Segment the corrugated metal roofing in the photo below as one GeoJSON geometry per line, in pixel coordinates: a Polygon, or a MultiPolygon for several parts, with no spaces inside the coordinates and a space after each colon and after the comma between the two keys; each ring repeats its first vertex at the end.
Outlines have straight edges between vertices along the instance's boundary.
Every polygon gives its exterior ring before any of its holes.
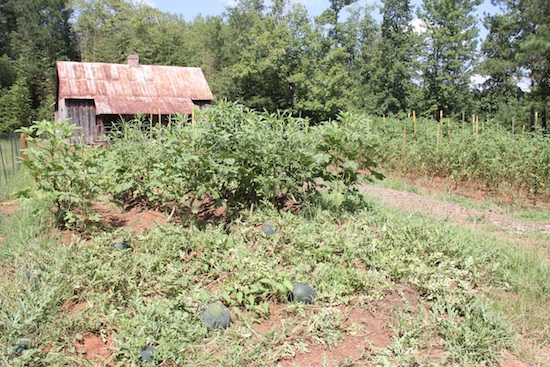
{"type": "Polygon", "coordinates": [[[97,114],[127,114],[146,113],[161,114],[182,113],[191,114],[193,106],[193,100],[202,101],[212,101],[214,97],[200,68],[150,65],[140,65],[136,67],[131,67],[125,64],[87,63],[57,61],[58,85],[58,99],[95,99],[97,114]]]}

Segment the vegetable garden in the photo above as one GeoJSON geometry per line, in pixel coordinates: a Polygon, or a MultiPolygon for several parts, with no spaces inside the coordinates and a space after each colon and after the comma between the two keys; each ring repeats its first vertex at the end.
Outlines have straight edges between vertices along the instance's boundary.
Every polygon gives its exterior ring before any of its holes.
{"type": "Polygon", "coordinates": [[[548,302],[550,272],[539,254],[494,239],[497,237],[451,226],[432,218],[393,211],[362,195],[357,186],[366,180],[382,178],[372,157],[383,157],[384,150],[396,151],[392,140],[382,142],[382,132],[390,136],[396,127],[378,126],[355,114],[341,114],[338,120],[314,126],[285,114],[258,113],[229,102],[196,113],[192,123],[179,116],[167,126],[151,126],[141,118],[125,124],[110,146],[100,150],[70,143],[75,128],[66,123],[39,122],[24,131],[32,136],[25,165],[36,183],[19,193],[23,208],[7,222],[0,214],[0,264],[0,364],[23,366],[99,365],[112,366],[149,365],[182,366],[269,366],[430,365],[475,366],[499,364],[503,351],[516,348],[513,316],[486,297],[491,292],[509,293],[531,306],[529,328],[542,346],[548,342],[546,306],[548,302]],[[170,222],[139,233],[105,223],[93,203],[109,200],[114,211],[134,206],[150,207],[163,211],[170,222]],[[101,353],[88,354],[88,343],[93,339],[103,346],[101,353]],[[201,215],[214,208],[224,208],[224,215],[218,218],[201,215]],[[284,210],[287,201],[299,202],[299,211],[284,210]],[[354,348],[343,355],[334,352],[353,341],[354,348]],[[68,233],[74,234],[70,241],[60,239],[68,233]],[[63,230],[51,234],[55,225],[63,230]]]}
{"type": "Polygon", "coordinates": [[[550,135],[522,132],[514,134],[498,124],[464,123],[443,119],[441,123],[433,120],[389,119],[374,118],[370,123],[376,149],[372,156],[383,164],[384,168],[412,176],[449,178],[458,186],[466,184],[475,184],[479,189],[484,190],[493,195],[510,195],[518,201],[527,198],[545,201],[550,201],[550,135]]]}

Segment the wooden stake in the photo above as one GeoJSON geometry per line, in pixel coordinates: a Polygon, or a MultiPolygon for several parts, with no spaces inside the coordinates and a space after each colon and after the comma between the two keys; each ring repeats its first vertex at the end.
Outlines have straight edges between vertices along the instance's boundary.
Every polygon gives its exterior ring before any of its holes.
{"type": "Polygon", "coordinates": [[[534,130],[535,134],[537,134],[538,117],[538,112],[535,112],[534,130]]]}
{"type": "Polygon", "coordinates": [[[437,126],[438,128],[437,133],[436,148],[437,149],[438,149],[439,143],[440,134],[441,126],[439,123],[437,126]]]}
{"type": "Polygon", "coordinates": [[[515,127],[515,117],[512,117],[512,138],[514,141],[515,127]]]}
{"type": "Polygon", "coordinates": [[[478,142],[479,125],[479,118],[480,117],[476,116],[476,123],[475,127],[476,139],[476,146],[478,142]]]}
{"type": "Polygon", "coordinates": [[[152,139],[153,123],[153,115],[151,112],[150,117],[150,130],[149,135],[150,139],[152,139]]]}
{"type": "MultiPolygon", "coordinates": [[[[22,151],[26,149],[28,149],[28,140],[27,142],[28,135],[25,133],[21,133],[20,136],[20,148],[22,151]]],[[[23,159],[28,159],[28,155],[25,153],[23,151],[21,155],[23,159]]]]}
{"type": "Polygon", "coordinates": [[[407,127],[405,123],[404,128],[403,142],[402,147],[402,154],[404,154],[405,147],[406,143],[407,127]]]}
{"type": "Polygon", "coordinates": [[[414,131],[414,135],[416,139],[417,128],[416,117],[416,112],[417,111],[413,110],[413,119],[414,131]]]}
{"type": "Polygon", "coordinates": [[[386,123],[386,116],[384,113],[383,118],[383,122],[385,126],[386,123]]]}
{"type": "Polygon", "coordinates": [[[462,115],[462,130],[464,130],[465,124],[465,112],[463,112],[462,115]]]}

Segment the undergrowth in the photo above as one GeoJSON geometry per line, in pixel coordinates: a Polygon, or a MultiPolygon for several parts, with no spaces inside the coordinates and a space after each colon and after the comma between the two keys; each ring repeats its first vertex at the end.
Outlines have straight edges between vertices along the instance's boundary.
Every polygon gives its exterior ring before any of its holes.
{"type": "Polygon", "coordinates": [[[478,125],[476,134],[476,127],[469,123],[463,125],[445,118],[441,124],[434,120],[390,119],[384,120],[376,118],[367,120],[374,137],[375,149],[372,157],[382,163],[383,168],[409,176],[416,177],[437,177],[450,179],[459,187],[463,185],[473,185],[493,196],[506,195],[519,202],[528,198],[545,202],[550,198],[550,139],[547,135],[526,133],[518,134],[514,136],[499,125],[494,124],[478,125]]]}
{"type": "Polygon", "coordinates": [[[68,247],[49,233],[52,223],[45,207],[26,206],[9,221],[2,224],[1,233],[6,239],[0,249],[0,359],[5,364],[23,366],[82,365],[84,356],[80,341],[89,333],[104,338],[110,347],[110,360],[117,365],[140,365],[139,349],[145,345],[156,345],[156,362],[173,366],[208,366],[275,365],[284,358],[307,350],[312,343],[335,347],[352,332],[343,326],[342,306],[367,305],[384,299],[389,292],[403,286],[411,288],[418,296],[421,312],[413,312],[406,306],[392,310],[392,341],[386,348],[365,350],[359,358],[374,365],[436,365],[473,366],[497,364],[500,350],[514,347],[514,329],[505,314],[483,296],[486,288],[521,295],[528,292],[531,300],[541,305],[548,304],[550,277],[547,266],[530,253],[498,241],[492,237],[439,223],[431,218],[394,212],[371,200],[356,196],[347,198],[347,208],[339,198],[325,196],[320,203],[307,205],[299,215],[262,207],[253,213],[241,212],[240,219],[229,225],[208,225],[201,229],[191,224],[188,228],[175,225],[160,226],[139,236],[124,230],[97,234],[90,242],[74,242],[68,247]],[[200,313],[206,304],[217,299],[231,308],[233,323],[226,331],[209,331],[200,320],[200,313]],[[317,292],[312,306],[287,302],[288,283],[309,282],[317,292]],[[270,332],[257,332],[257,325],[270,318],[274,305],[282,309],[276,318],[282,323],[270,332]],[[17,357],[9,359],[17,340],[30,339],[30,347],[17,357]],[[259,225],[267,222],[275,228],[276,233],[268,237],[258,230],[259,225]],[[132,248],[120,251],[111,245],[118,240],[125,240],[132,248]],[[444,350],[438,359],[426,357],[433,348],[444,350]]]}
{"type": "MultiPolygon", "coordinates": [[[[35,124],[27,132],[35,134],[36,146],[29,149],[31,160],[25,161],[37,183],[36,190],[26,190],[22,209],[9,220],[2,219],[0,234],[4,239],[0,248],[0,364],[23,366],[57,366],[93,364],[128,366],[140,365],[140,347],[155,346],[155,361],[166,366],[272,366],[318,345],[333,349],[355,332],[346,326],[347,310],[356,307],[366,310],[400,289],[410,289],[417,299],[390,310],[391,342],[382,348],[365,348],[345,362],[408,366],[427,365],[486,366],[498,364],[501,351],[515,347],[514,315],[502,300],[486,297],[492,293],[511,294],[534,311],[523,323],[542,345],[548,343],[548,331],[542,326],[546,316],[538,311],[548,304],[550,276],[546,263],[533,253],[487,234],[451,226],[426,215],[397,213],[362,195],[352,188],[361,181],[360,169],[379,177],[369,153],[376,148],[368,126],[360,116],[342,114],[338,121],[311,127],[305,121],[286,115],[259,114],[232,104],[223,104],[197,114],[193,124],[179,117],[168,126],[152,127],[140,119],[127,123],[111,147],[95,151],[83,146],[71,147],[73,127],[64,122],[35,124]],[[89,205],[101,195],[113,198],[116,203],[130,205],[137,200],[164,210],[181,220],[137,234],[121,229],[104,231],[89,205]],[[232,325],[226,330],[211,331],[200,321],[203,307],[215,300],[231,309],[232,325]],[[194,215],[204,202],[232,210],[229,220],[204,222],[194,215]],[[313,305],[289,302],[288,294],[295,283],[309,283],[317,293],[313,305]],[[85,340],[91,336],[102,339],[107,352],[103,361],[86,361],[85,340]],[[75,238],[69,245],[60,241],[61,233],[53,230],[55,223],[88,233],[89,240],[75,238]],[[302,202],[299,213],[279,211],[280,198],[302,202]],[[276,232],[267,236],[259,228],[267,222],[276,232]],[[266,322],[276,326],[270,331],[260,330],[266,322]],[[125,242],[130,248],[122,250],[113,244],[125,242]]],[[[543,180],[526,182],[541,192],[543,180]]],[[[395,144],[387,143],[387,151],[395,150],[395,144]]]]}

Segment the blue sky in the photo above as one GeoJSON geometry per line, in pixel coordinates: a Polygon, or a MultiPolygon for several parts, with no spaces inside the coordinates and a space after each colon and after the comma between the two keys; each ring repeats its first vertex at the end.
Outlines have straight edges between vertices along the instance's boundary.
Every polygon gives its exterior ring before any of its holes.
{"type": "MultiPolygon", "coordinates": [[[[235,2],[234,0],[146,0],[142,0],[164,12],[174,13],[183,15],[186,20],[193,20],[198,14],[207,15],[220,15],[225,9],[229,5],[235,2]]],[[[324,10],[329,8],[330,0],[292,0],[301,3],[307,6],[309,14],[313,16],[318,15],[324,10]]],[[[481,16],[485,12],[495,13],[496,8],[491,5],[490,0],[486,0],[479,8],[477,13],[481,16]]],[[[380,2],[375,0],[359,0],[357,4],[364,5],[380,4],[380,2]]],[[[413,4],[419,5],[422,0],[413,0],[413,4]]]]}

